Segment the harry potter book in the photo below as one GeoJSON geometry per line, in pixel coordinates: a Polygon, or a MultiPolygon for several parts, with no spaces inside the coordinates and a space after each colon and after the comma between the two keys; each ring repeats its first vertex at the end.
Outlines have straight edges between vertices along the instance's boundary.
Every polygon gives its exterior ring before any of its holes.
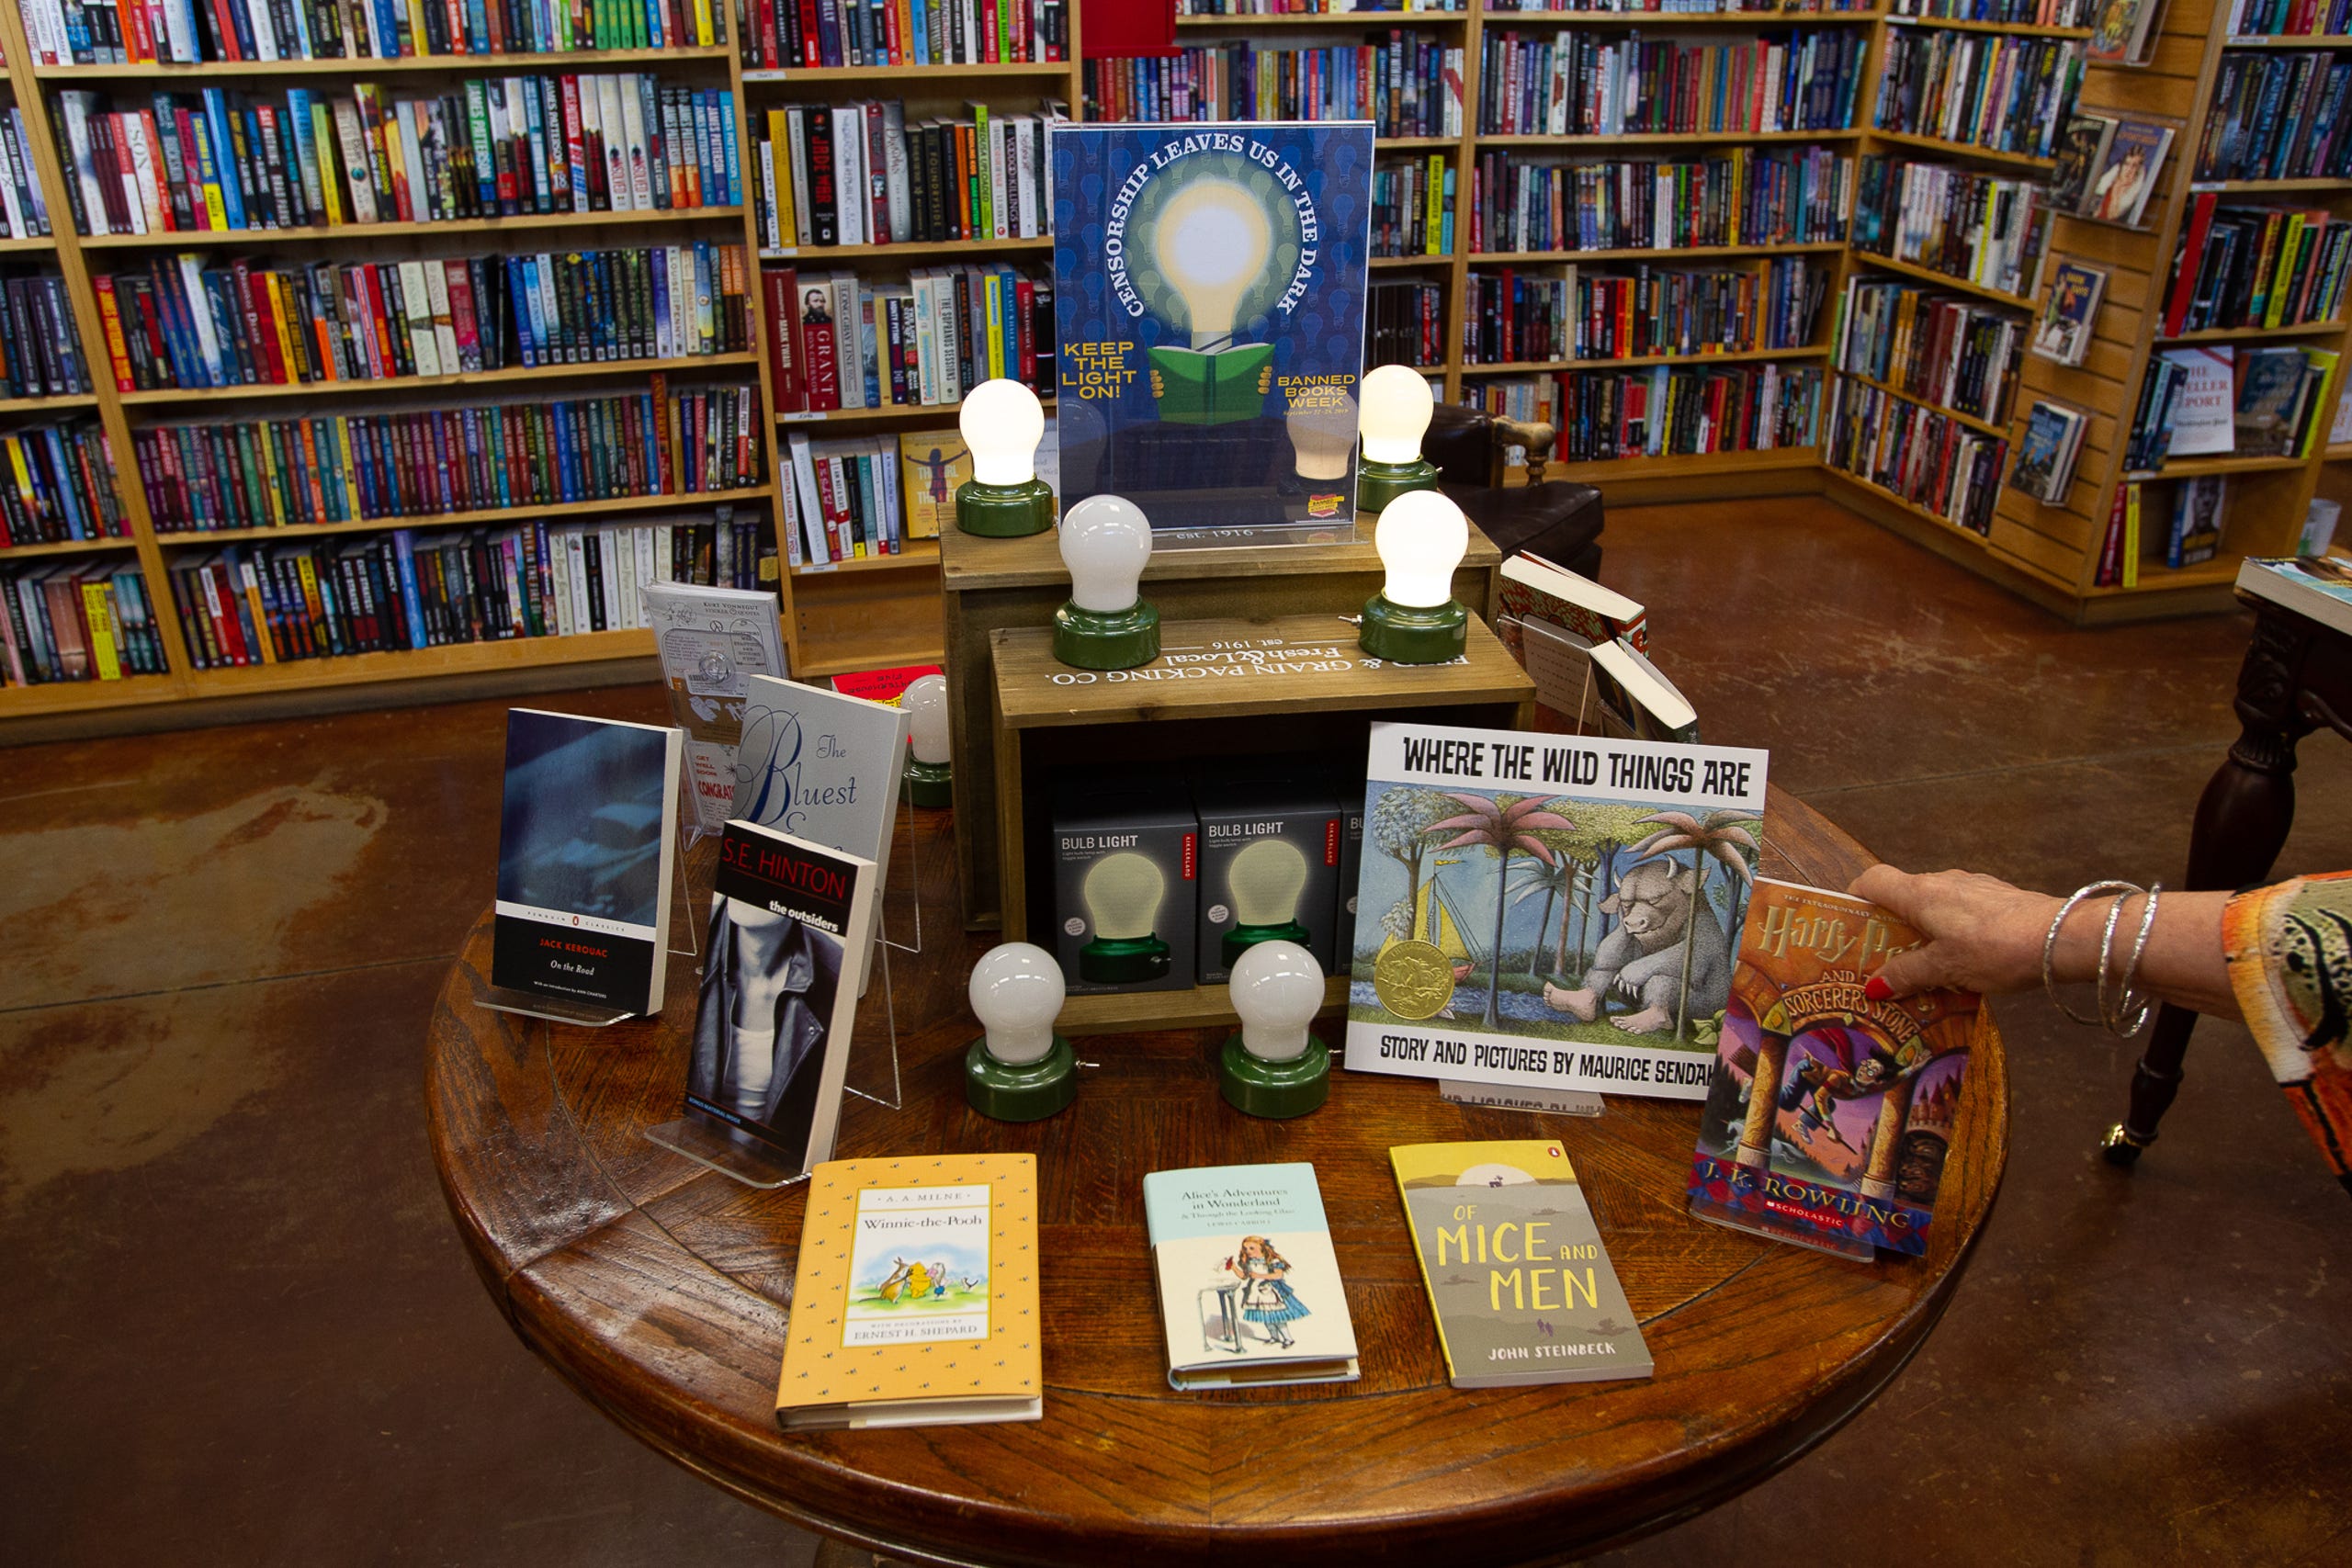
{"type": "Polygon", "coordinates": [[[1036,1158],[1029,1153],[865,1159],[819,1164],[810,1184],[792,1297],[793,1310],[777,1392],[777,1418],[786,1428],[858,1427],[1038,1419],[1042,1413],[1042,1331],[1036,1243],[1036,1158]]]}
{"type": "Polygon", "coordinates": [[[1453,1385],[1472,1388],[1648,1377],[1654,1365],[1569,1159],[1556,1140],[1419,1144],[1391,1148],[1391,1158],[1453,1385]]]}
{"type": "Polygon", "coordinates": [[[1864,984],[1887,958],[1921,943],[1921,934],[1882,908],[1842,894],[1759,878],[1734,976],[1732,1002],[1702,1114],[1690,1186],[1690,1211],[1704,1220],[1864,1260],[1880,1248],[1917,1256],[1926,1249],[1937,1192],[1958,1156],[1958,1106],[1970,1055],[1984,1037],[1976,993],[1944,988],[1883,1002],[1866,997],[1864,984]]]}
{"type": "Polygon", "coordinates": [[[1145,1207],[1170,1365],[1169,1382],[1179,1390],[1276,1383],[1354,1381],[1360,1374],[1351,1322],[1312,1165],[1294,1164],[1219,1167],[1153,1172],[1144,1178],[1145,1207]]]}
{"type": "Polygon", "coordinates": [[[681,733],[673,728],[516,708],[509,711],[493,935],[492,983],[499,987],[639,1014],[657,1013],[662,1002],[681,761],[681,733]]]}

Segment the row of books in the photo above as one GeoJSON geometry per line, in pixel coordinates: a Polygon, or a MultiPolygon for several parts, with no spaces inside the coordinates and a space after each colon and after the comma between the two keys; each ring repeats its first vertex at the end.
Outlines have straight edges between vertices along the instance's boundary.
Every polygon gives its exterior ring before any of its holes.
{"type": "Polygon", "coordinates": [[[175,606],[193,666],[201,669],[258,665],[370,652],[648,627],[642,588],[656,581],[691,581],[749,589],[756,579],[758,524],[724,507],[711,523],[674,524],[626,521],[416,534],[405,528],[357,541],[311,540],[221,551],[174,561],[171,573],[175,606]]]}
{"type": "Polygon", "coordinates": [[[2199,180],[2252,180],[2294,178],[2343,178],[2352,172],[2352,59],[2334,52],[2223,52],[2195,166],[2199,180]]]}
{"type": "Polygon", "coordinates": [[[2164,335],[2219,328],[2277,327],[2336,321],[2343,302],[2346,271],[2352,269],[2352,220],[2335,218],[2324,209],[2306,210],[2221,206],[2216,192],[2196,193],[2175,259],[2163,321],[2164,335]]]}
{"type": "MultiPolygon", "coordinates": [[[[1292,15],[1345,17],[1362,15],[1436,14],[1459,14],[1470,8],[1466,0],[1177,0],[1176,15],[1192,17],[1292,15]]],[[[1507,8],[1495,5],[1488,9],[1507,8]]]]}
{"type": "Polygon", "coordinates": [[[1047,391],[1053,385],[1053,290],[1048,281],[1000,268],[956,265],[915,269],[904,282],[876,283],[846,271],[804,276],[796,268],[772,265],[763,270],[771,332],[772,378],[778,414],[848,409],[953,405],[980,381],[1002,377],[1047,391]]]}
{"type": "Polygon", "coordinates": [[[1366,335],[1364,363],[1367,368],[1387,364],[1400,364],[1414,367],[1442,365],[1444,359],[1444,305],[1442,287],[1430,280],[1408,279],[1374,280],[1367,288],[1366,335]]]}
{"type": "Polygon", "coordinates": [[[81,394],[93,390],[65,282],[53,274],[0,279],[0,396],[17,399],[81,394]]]}
{"type": "Polygon", "coordinates": [[[1860,160],[1852,243],[1859,251],[1891,258],[2009,294],[2030,297],[2036,286],[2048,228],[2037,202],[2038,187],[2033,181],[1870,153],[1860,160]]]}
{"type": "Polygon", "coordinates": [[[1370,254],[1374,256],[1451,255],[1454,250],[1455,170],[1443,153],[1430,153],[1424,159],[1377,164],[1373,175],[1370,254]]]}
{"type": "Polygon", "coordinates": [[[2228,32],[2233,38],[2312,37],[2339,37],[2352,34],[2352,0],[2229,0],[2228,32]]]}
{"type": "Polygon", "coordinates": [[[1852,28],[1767,33],[1737,41],[1694,44],[1573,31],[1523,38],[1510,30],[1485,37],[1481,48],[1479,129],[1483,134],[1605,135],[1738,131],[1839,130],[1850,128],[1870,45],[1867,37],[1852,28]]]}
{"type": "Polygon", "coordinates": [[[1823,457],[1831,467],[1869,481],[1948,522],[1981,536],[1989,534],[1994,507],[2008,462],[2008,442],[1975,430],[1939,411],[1841,376],[1831,397],[1823,457]]]}
{"type": "MultiPolygon", "coordinates": [[[[805,432],[790,431],[784,454],[782,525],[787,560],[794,569],[903,553],[907,537],[907,487],[902,483],[900,442],[888,436],[812,440],[805,432]]],[[[957,432],[933,432],[920,461],[938,465],[918,470],[927,496],[936,488],[947,489],[947,507],[953,507],[953,483],[969,476],[970,463],[957,432]]],[[[932,495],[932,536],[936,536],[939,501],[932,495]]]]}
{"type": "Polygon", "coordinates": [[[2132,472],[2159,471],[2170,457],[2222,457],[2308,458],[2331,428],[2322,397],[2341,356],[2337,352],[2300,345],[2258,346],[2203,345],[2161,352],[2150,359],[2125,451],[2125,468],[2132,472]]]}
{"type": "Polygon", "coordinates": [[[240,259],[209,267],[195,253],[158,259],[142,272],[100,276],[96,285],[118,389],[202,389],[432,377],[527,367],[707,356],[747,351],[752,344],[743,246],[699,243],[621,250],[268,267],[240,259]]]}
{"type": "Polygon", "coordinates": [[[1761,152],[1740,148],[1724,154],[1678,162],[1622,160],[1573,164],[1536,164],[1498,151],[1481,153],[1472,175],[1472,250],[1515,252],[1843,243],[1854,197],[1851,161],[1825,147],[1761,152]]]}
{"type": "Polygon", "coordinates": [[[489,0],[489,4],[412,4],[405,0],[19,0],[35,64],[178,63],[520,54],[582,50],[641,50],[715,45],[727,41],[728,6],[707,0],[489,0]]]}
{"type": "Polygon", "coordinates": [[[1462,132],[1463,49],[1418,32],[1392,28],[1381,42],[1351,46],[1268,48],[1248,41],[1183,48],[1169,57],[1087,59],[1081,79],[1090,119],[1115,122],[1370,119],[1378,135],[1395,137],[1458,137],[1462,132]]]}
{"type": "Polygon", "coordinates": [[[967,119],[930,118],[909,124],[899,100],[864,100],[839,105],[788,106],[770,112],[757,151],[759,217],[763,245],[774,248],[1042,237],[1049,232],[1045,131],[1056,114],[994,115],[985,105],[970,104],[967,119]]]}
{"type": "Polygon", "coordinates": [[[423,517],[445,513],[625,498],[728,491],[759,484],[765,440],[754,386],[671,389],[658,376],[649,392],[356,415],[300,415],[282,419],[156,424],[133,430],[134,456],[157,531],[175,532],[423,517]]]}
{"type": "Polygon", "coordinates": [[[1817,367],[1763,364],[1702,367],[1659,366],[1642,369],[1564,371],[1550,378],[1557,384],[1555,459],[1571,463],[1650,457],[1688,456],[1811,446],[1817,439],[1822,376],[1817,367]]]}
{"type": "Polygon", "coordinates": [[[1858,275],[1848,281],[1835,367],[1878,381],[1912,397],[1993,423],[2004,424],[2028,326],[2015,312],[1894,278],[1858,275]]]}
{"type": "Polygon", "coordinates": [[[1501,364],[1556,360],[1593,360],[1804,347],[1811,343],[1832,269],[1805,256],[1772,258],[1764,267],[1677,268],[1640,265],[1624,271],[1597,271],[1567,264],[1546,276],[1473,272],[1464,347],[1466,364],[1501,364]]]}
{"type": "Polygon", "coordinates": [[[0,434],[0,548],[32,544],[130,537],[130,526],[117,487],[113,449],[102,425],[93,420],[65,423],[20,427],[0,434]]]}
{"type": "Polygon", "coordinates": [[[2085,45],[2077,39],[1898,28],[1885,41],[1873,122],[1879,130],[1923,136],[2041,159],[2053,156],[2058,130],[2074,105],[2085,62],[2085,45]]]}
{"type": "Polygon", "coordinates": [[[20,107],[12,104],[0,112],[0,227],[5,227],[5,237],[21,239],[46,237],[53,231],[40,180],[35,171],[28,135],[20,107]]]}
{"type": "Polygon", "coordinates": [[[1878,0],[1487,0],[1482,8],[1488,12],[1540,14],[1747,16],[1856,13],[1872,10],[1878,0]]]}
{"type": "Polygon", "coordinates": [[[389,96],[379,85],[359,83],[349,96],[323,98],[300,86],[272,96],[208,88],[194,94],[156,93],[146,107],[111,108],[95,91],[59,92],[57,129],[74,218],[83,234],[138,234],[444,220],[534,213],[686,209],[739,205],[742,199],[732,93],[667,85],[644,73],[469,78],[442,96],[389,96]]]}
{"type": "Polygon", "coordinates": [[[749,13],[741,23],[742,63],[752,69],[967,64],[1058,62],[1069,58],[1069,0],[748,0],[749,13]]]}
{"type": "Polygon", "coordinates": [[[1889,17],[1955,20],[2022,26],[2074,28],[2092,26],[2108,0],[1890,0],[1887,8],[1889,17]]]}
{"type": "Polygon", "coordinates": [[[135,566],[78,561],[0,570],[0,673],[7,685],[119,679],[129,675],[164,673],[166,665],[145,582],[135,566]]]}

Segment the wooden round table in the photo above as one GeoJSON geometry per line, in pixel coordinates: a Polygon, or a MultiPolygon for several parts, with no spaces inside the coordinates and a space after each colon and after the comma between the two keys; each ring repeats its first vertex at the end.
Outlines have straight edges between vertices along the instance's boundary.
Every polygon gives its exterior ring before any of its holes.
{"type": "MultiPolygon", "coordinates": [[[[1080,1100],[1053,1120],[1016,1127],[967,1110],[957,1072],[974,1026],[963,1001],[969,964],[986,943],[956,930],[947,813],[927,813],[897,851],[920,856],[927,952],[893,955],[905,1108],[848,1100],[838,1154],[1034,1150],[1040,1159],[1046,1393],[1042,1422],[784,1435],[773,1411],[806,1187],[753,1191],[645,1141],[641,1129],[679,1115],[693,1011],[692,959],[675,958],[663,1017],[598,1031],[548,1025],[479,1008],[491,954],[487,915],[453,968],[433,1019],[426,1076],[434,1148],[446,1195],[487,1284],[525,1341],[623,1427],[719,1486],[816,1530],[916,1560],[994,1563],[1178,1562],[1259,1551],[1283,1566],[1442,1560],[1451,1567],[1564,1560],[1641,1535],[1726,1500],[1809,1450],[1867,1404],[1917,1350],[1948,1303],[1996,1195],[2006,1159],[2007,1081],[1998,1043],[1975,1054],[1926,1258],[1856,1264],[1694,1222],[1684,1209],[1698,1106],[1612,1096],[1598,1120],[1459,1107],[1426,1081],[1338,1070],[1328,1106],[1295,1122],[1256,1122],[1220,1101],[1210,1031],[1086,1038],[1080,1100]],[[1566,1143],[1657,1364],[1650,1381],[1467,1392],[1450,1387],[1385,1155],[1401,1142],[1539,1136],[1566,1143]],[[1299,1159],[1317,1168],[1362,1353],[1361,1382],[1181,1394],[1169,1388],[1142,1210],[1140,1177],[1155,1168],[1299,1159]]],[[[1840,888],[1871,857],[1816,814],[1775,791],[1768,817],[1767,874],[1840,888]]]]}

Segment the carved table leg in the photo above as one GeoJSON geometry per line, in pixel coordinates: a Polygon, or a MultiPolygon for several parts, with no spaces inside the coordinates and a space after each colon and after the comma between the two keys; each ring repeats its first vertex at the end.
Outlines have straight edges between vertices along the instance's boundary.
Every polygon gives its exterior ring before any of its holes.
{"type": "MultiPolygon", "coordinates": [[[[2189,890],[2229,889],[2258,881],[2267,874],[2288,834],[2294,814],[2295,745],[2313,726],[2298,709],[2296,695],[2302,659],[2311,639],[2308,624],[2260,609],[2234,703],[2243,732],[2202,793],[2194,821],[2184,886],[2189,890]]],[[[2199,1015],[2168,1004],[2161,1008],[2132,1082],[2127,1118],[2110,1128],[2101,1146],[2109,1163],[2128,1168],[2157,1135],[2157,1124],[2178,1093],[2188,1043],[2199,1015]]]]}

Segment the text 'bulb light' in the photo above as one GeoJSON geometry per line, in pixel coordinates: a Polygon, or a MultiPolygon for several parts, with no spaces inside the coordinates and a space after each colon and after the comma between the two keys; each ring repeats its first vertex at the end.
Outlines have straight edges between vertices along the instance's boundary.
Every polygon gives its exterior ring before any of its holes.
{"type": "Polygon", "coordinates": [[[1409,464],[1422,457],[1422,440],[1433,416],[1434,397],[1425,378],[1409,367],[1391,364],[1375,367],[1363,378],[1359,414],[1364,457],[1370,461],[1395,464],[1409,464]]]}
{"type": "Polygon", "coordinates": [[[1468,547],[1468,525],[1461,508],[1440,491],[1426,489],[1403,494],[1380,513],[1374,541],[1386,576],[1381,594],[1392,604],[1416,608],[1440,607],[1452,600],[1452,579],[1468,547]]]}
{"type": "Polygon", "coordinates": [[[1233,967],[1228,985],[1232,1005],[1240,1021],[1243,1046],[1252,1056],[1265,1062],[1288,1062],[1304,1055],[1310,1042],[1309,1026],[1325,1001],[1326,977],[1322,966],[1306,948],[1288,941],[1271,941],[1252,946],[1233,967]]]}
{"type": "Polygon", "coordinates": [[[1153,261],[1186,305],[1193,349],[1208,349],[1233,336],[1239,301],[1262,276],[1272,250],[1272,227],[1255,197],[1240,185],[1224,178],[1197,179],[1166,204],[1153,235],[1153,261]]]}
{"type": "Polygon", "coordinates": [[[973,478],[983,485],[1008,486],[1023,484],[1035,479],[1035,454],[1043,438],[1045,424],[1042,404],[1034,390],[1017,380],[1001,378],[982,382],[963,399],[957,426],[974,459],[973,478]]]}
{"type": "Polygon", "coordinates": [[[1154,549],[1150,521],[1136,503],[1116,495],[1096,494],[1071,506],[1059,527],[1059,550],[1073,582],[1071,596],[1055,612],[1053,650],[1058,661],[1077,668],[1105,671],[1133,669],[1152,662],[1159,654],[1159,617],[1156,609],[1138,595],[1138,582],[1154,549]]]}
{"type": "Polygon", "coordinates": [[[969,1002],[985,1032],[967,1048],[964,1076],[966,1098],[972,1109],[1002,1121],[1029,1122],[1050,1116],[1070,1104],[1075,1097],[1076,1057],[1069,1042],[1053,1031],[1067,992],[1063,974],[1052,955],[1032,943],[1007,942],[989,950],[973,968],[967,989],[969,1002]]]}

